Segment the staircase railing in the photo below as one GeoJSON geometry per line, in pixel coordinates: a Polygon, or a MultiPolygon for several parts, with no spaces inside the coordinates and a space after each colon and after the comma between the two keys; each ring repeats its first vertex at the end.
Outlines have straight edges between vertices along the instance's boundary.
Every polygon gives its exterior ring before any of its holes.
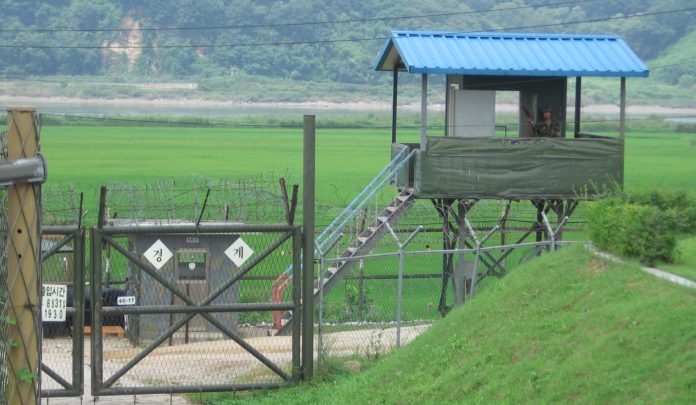
{"type": "MultiPolygon", "coordinates": [[[[362,209],[393,179],[416,154],[415,149],[408,153],[408,147],[404,147],[375,177],[354,199],[315,239],[315,244],[325,255],[337,245],[336,240],[342,236],[344,228],[359,215],[362,209]]],[[[274,302],[282,302],[282,298],[283,290],[291,283],[292,264],[273,282],[273,293],[272,297],[274,302]]],[[[273,314],[274,327],[279,328],[281,325],[281,313],[278,311],[273,314]]]]}

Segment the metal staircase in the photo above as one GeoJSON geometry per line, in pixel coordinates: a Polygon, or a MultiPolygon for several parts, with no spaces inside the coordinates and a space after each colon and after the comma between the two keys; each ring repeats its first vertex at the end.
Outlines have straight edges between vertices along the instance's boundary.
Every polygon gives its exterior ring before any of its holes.
{"type": "MultiPolygon", "coordinates": [[[[347,261],[340,261],[324,270],[323,280],[324,282],[324,293],[329,292],[342,277],[357,261],[347,259],[356,256],[361,256],[369,253],[371,250],[388,231],[385,225],[387,222],[391,226],[395,226],[398,222],[406,213],[415,201],[413,188],[408,188],[401,191],[395,200],[390,203],[364,231],[360,233],[357,237],[339,256],[342,260],[344,257],[347,261]]],[[[319,294],[319,279],[314,282],[314,295],[316,299],[319,294]]]]}
{"type": "MultiPolygon", "coordinates": [[[[388,231],[386,223],[394,227],[415,202],[414,189],[406,188],[400,190],[395,199],[391,201],[363,231],[358,234],[338,257],[347,259],[338,262],[324,270],[323,278],[324,284],[324,294],[328,293],[349,271],[357,263],[349,258],[364,255],[370,251],[388,231]]],[[[415,156],[415,150],[408,153],[405,147],[361,192],[349,205],[320,235],[315,238],[315,256],[320,252],[326,257],[344,235],[344,230],[362,211],[365,206],[376,198],[381,190],[385,187],[392,187],[389,182],[402,170],[407,170],[406,164],[415,156]]],[[[293,267],[289,267],[274,283],[273,298],[274,302],[282,302],[282,292],[291,280],[290,275],[293,267]]],[[[281,314],[277,312],[274,316],[274,325],[280,334],[289,333],[292,321],[292,313],[281,314]]],[[[315,279],[314,286],[314,302],[318,303],[319,289],[319,279],[315,279]]]]}

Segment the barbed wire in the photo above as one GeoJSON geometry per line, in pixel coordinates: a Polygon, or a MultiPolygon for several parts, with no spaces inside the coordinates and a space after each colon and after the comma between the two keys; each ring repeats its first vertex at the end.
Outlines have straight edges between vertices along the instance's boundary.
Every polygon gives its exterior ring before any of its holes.
{"type": "Polygon", "coordinates": [[[189,178],[167,180],[145,185],[123,184],[107,185],[106,203],[107,217],[115,221],[157,221],[161,223],[176,221],[228,221],[250,223],[280,223],[286,221],[283,195],[279,183],[281,177],[287,180],[289,184],[296,182],[296,175],[291,171],[284,173],[275,173],[240,179],[189,178]]]}

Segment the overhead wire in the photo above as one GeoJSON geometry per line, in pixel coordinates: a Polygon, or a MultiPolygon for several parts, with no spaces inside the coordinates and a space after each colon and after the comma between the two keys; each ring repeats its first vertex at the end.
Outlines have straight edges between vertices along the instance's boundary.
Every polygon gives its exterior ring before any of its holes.
{"type": "Polygon", "coordinates": [[[67,32],[120,32],[143,31],[182,31],[205,30],[225,30],[259,28],[274,28],[321,25],[345,24],[350,23],[363,23],[385,21],[417,19],[456,16],[461,15],[480,14],[496,12],[559,6],[566,6],[587,3],[599,1],[600,0],[576,0],[572,1],[507,7],[498,9],[472,10],[425,14],[394,16],[330,20],[295,22],[230,25],[214,26],[191,26],[169,27],[124,28],[34,28],[0,29],[0,33],[5,32],[12,32],[16,33],[27,32],[39,33],[46,32],[50,33],[67,32]]]}
{"type": "MultiPolygon", "coordinates": [[[[393,37],[387,36],[379,36],[381,37],[325,39],[270,42],[236,43],[198,44],[169,44],[147,45],[50,45],[24,44],[0,44],[0,49],[116,49],[160,49],[205,48],[228,48],[278,46],[311,45],[321,44],[386,40],[393,37]]],[[[607,21],[642,17],[678,13],[696,11],[696,7],[648,12],[591,19],[525,26],[496,28],[485,30],[489,32],[502,32],[516,30],[524,30],[536,28],[545,28],[607,21]]],[[[474,34],[480,31],[448,31],[449,34],[456,35],[474,34]]]]}

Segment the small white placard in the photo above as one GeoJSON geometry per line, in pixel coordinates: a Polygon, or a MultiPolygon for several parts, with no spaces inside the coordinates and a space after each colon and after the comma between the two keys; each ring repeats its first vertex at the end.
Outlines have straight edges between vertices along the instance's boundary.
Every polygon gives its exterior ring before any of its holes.
{"type": "Polygon", "coordinates": [[[63,285],[47,284],[43,284],[42,289],[42,320],[45,322],[63,322],[66,320],[67,304],[67,286],[63,285]]]}
{"type": "Polygon", "coordinates": [[[253,255],[253,250],[245,243],[241,237],[240,237],[225,250],[225,255],[232,260],[237,267],[241,267],[247,260],[247,259],[253,255]]]}
{"type": "Polygon", "coordinates": [[[158,239],[148,250],[143,253],[144,257],[158,270],[162,268],[173,256],[172,252],[170,251],[162,241],[158,239]]]}
{"type": "Polygon", "coordinates": [[[120,306],[128,306],[135,305],[136,303],[136,297],[134,296],[119,296],[121,297],[117,297],[117,305],[120,306]]]}

